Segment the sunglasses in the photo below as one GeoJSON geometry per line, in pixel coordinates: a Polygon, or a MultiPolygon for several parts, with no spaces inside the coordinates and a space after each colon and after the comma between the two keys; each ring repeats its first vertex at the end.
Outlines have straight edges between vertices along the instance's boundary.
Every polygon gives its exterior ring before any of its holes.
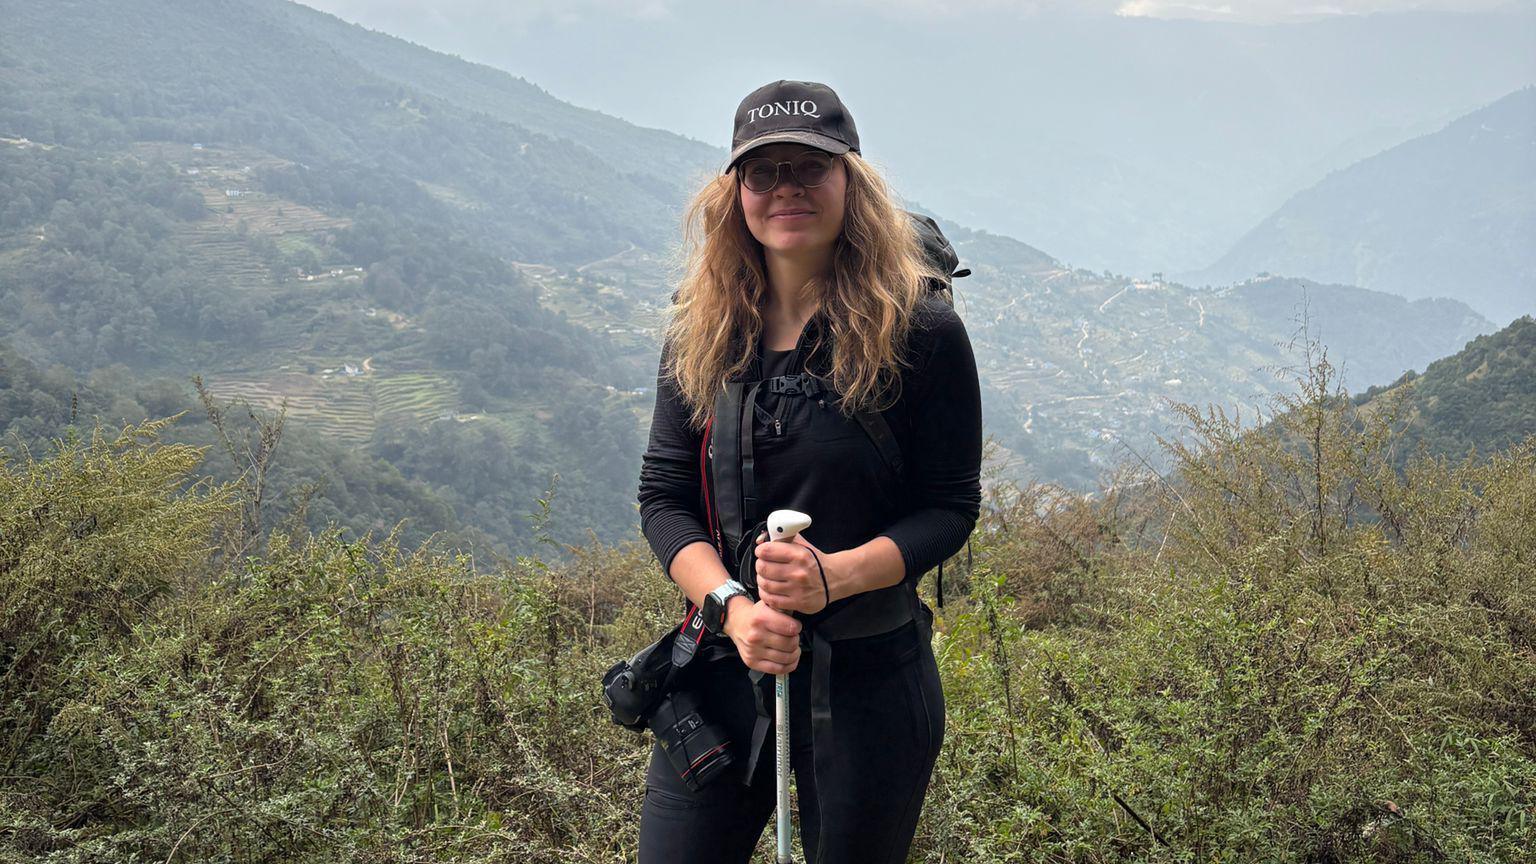
{"type": "Polygon", "coordinates": [[[780,178],[780,166],[789,165],[789,174],[801,187],[812,188],[822,185],[830,175],[834,156],[823,151],[809,150],[798,155],[792,160],[779,162],[766,158],[754,158],[743,160],[737,169],[743,185],[753,193],[764,193],[774,189],[780,178]]]}

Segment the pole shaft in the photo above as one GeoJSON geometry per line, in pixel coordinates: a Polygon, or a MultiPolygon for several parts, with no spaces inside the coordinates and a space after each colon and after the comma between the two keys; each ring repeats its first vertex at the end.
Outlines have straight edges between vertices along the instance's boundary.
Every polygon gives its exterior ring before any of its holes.
{"type": "MultiPolygon", "coordinates": [[[[791,820],[789,786],[789,776],[791,768],[789,718],[789,674],[775,675],[775,704],[777,788],[777,864],[791,864],[791,820]]],[[[774,541],[792,542],[799,532],[810,524],[810,516],[791,510],[778,510],[770,514],[768,540],[774,541]]]]}
{"type": "Polygon", "coordinates": [[[791,864],[791,830],[789,780],[790,759],[789,748],[788,674],[778,674],[775,679],[775,697],[777,784],[777,854],[778,864],[791,864]]]}

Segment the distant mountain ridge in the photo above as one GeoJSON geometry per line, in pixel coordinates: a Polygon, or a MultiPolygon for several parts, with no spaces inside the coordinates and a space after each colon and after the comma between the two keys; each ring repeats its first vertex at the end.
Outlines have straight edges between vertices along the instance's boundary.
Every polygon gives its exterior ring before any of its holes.
{"type": "Polygon", "coordinates": [[[691,176],[715,168],[723,161],[724,150],[661,130],[647,129],[597,111],[577,107],[555,97],[533,83],[503,71],[433,51],[388,34],[370,30],[300,4],[283,0],[253,0],[256,4],[375,75],[551,137],[591,153],[627,177],[669,199],[682,198],[691,176]]]}
{"type": "Polygon", "coordinates": [[[1374,6],[1382,12],[1275,25],[1114,15],[1108,2],[788,2],[785,12],[818,21],[818,39],[786,40],[768,47],[740,39],[763,17],[759,5],[701,0],[636,3],[512,4],[427,4],[309,0],[365,24],[525,76],[569,101],[708,142],[725,141],[731,111],[742,94],[775,77],[818,76],[838,89],[865,133],[866,153],[890,169],[905,192],[956,221],[1029,241],[1073,266],[1145,276],[1205,267],[1290,196],[1327,174],[1446,122],[1535,79],[1536,16],[1531,9],[1449,9],[1450,3],[1267,4],[1276,6],[1374,6]]]}
{"type": "Polygon", "coordinates": [[[1396,379],[1401,373],[1453,352],[1477,336],[1491,331],[1490,322],[1461,301],[1439,297],[1410,300],[1395,294],[1343,285],[1326,285],[1304,279],[1268,276],[1216,290],[1207,304],[1209,312],[1244,323],[1250,333],[1265,332],[1267,322],[1290,320],[1299,340],[1305,322],[1306,334],[1326,345],[1346,387],[1356,391],[1396,379]]]}
{"type": "MultiPolygon", "coordinates": [[[[528,516],[559,474],[552,529],[558,541],[630,537],[635,527],[634,486],[650,405],[682,193],[724,151],[563,104],[528,83],[276,0],[64,2],[48,7],[0,1],[0,271],[0,337],[40,369],[64,363],[84,377],[105,369],[131,381],[203,375],[213,393],[274,410],[286,403],[292,421],[399,471],[373,481],[402,501],[422,499],[453,508],[435,521],[492,537],[503,551],[524,551],[534,539],[528,516]]],[[[1088,489],[1122,443],[1148,450],[1155,434],[1176,432],[1166,401],[1250,402],[1283,385],[1262,371],[1286,359],[1278,344],[1293,328],[1291,309],[1267,299],[1071,268],[1027,242],[943,223],[974,276],[960,283],[960,302],[982,368],[987,423],[1017,473],[1088,489]]],[[[1393,345],[1341,338],[1340,353],[1387,381],[1452,349],[1487,324],[1456,303],[1434,317],[1357,288],[1329,288],[1335,307],[1398,337],[1393,345]]],[[[311,510],[352,506],[340,493],[311,510]]],[[[47,435],[44,423],[9,424],[47,435]]]]}
{"type": "Polygon", "coordinates": [[[1406,142],[1337,172],[1294,197],[1244,237],[1212,267],[1187,277],[1190,281],[1220,283],[1241,280],[1262,272],[1356,285],[1416,298],[1440,296],[1462,300],[1499,323],[1536,311],[1536,87],[1527,87],[1461,118],[1437,132],[1406,142]]]}
{"type": "MultiPolygon", "coordinates": [[[[359,44],[349,53],[335,49],[337,20],[274,0],[235,0],[214,6],[190,0],[128,0],[107,4],[90,0],[60,0],[44,4],[0,1],[0,52],[7,86],[0,93],[0,133],[77,147],[146,139],[221,146],[239,142],[316,170],[357,164],[385,178],[431,185],[447,200],[479,209],[479,221],[494,224],[502,248],[513,258],[578,263],[635,243],[650,248],[664,247],[674,220],[655,217],[676,212],[676,195],[629,162],[615,166],[588,149],[509,119],[506,102],[544,107],[524,112],[528,118],[548,118],[548,100],[534,99],[531,86],[498,72],[477,90],[445,86],[444,66],[469,76],[476,67],[461,61],[421,61],[432,53],[394,39],[393,64],[379,59],[380,36],[350,27],[359,44]],[[376,70],[394,65],[394,73],[419,66],[429,77],[427,86],[406,86],[376,70]],[[460,88],[475,101],[460,102],[460,88]],[[456,91],[443,98],[432,88],[456,91]]],[[[564,105],[566,115],[600,129],[600,115],[564,105]]]]}

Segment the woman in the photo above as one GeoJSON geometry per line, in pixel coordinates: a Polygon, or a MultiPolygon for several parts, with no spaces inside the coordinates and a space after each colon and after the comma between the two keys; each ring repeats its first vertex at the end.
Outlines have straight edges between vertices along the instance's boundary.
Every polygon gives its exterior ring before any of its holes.
{"type": "Polygon", "coordinates": [[[932,276],[908,215],[894,203],[881,177],[861,158],[854,122],[832,89],[812,82],[777,81],[747,95],[737,110],[730,163],[694,196],[686,220],[689,255],[664,339],[655,413],[638,489],[643,531],[668,576],[701,608],[713,637],[736,652],[698,671],[709,718],[729,733],[734,761],[727,774],[698,792],[689,790],[658,747],[648,768],[640,834],[641,864],[747,862],[775,806],[770,707],[772,675],[790,673],[791,753],[799,799],[798,824],[808,862],[905,862],[943,732],[943,699],[929,637],[930,611],[915,597],[916,580],[963,545],[979,513],[980,389],[965,328],[948,303],[925,290],[932,276]],[[774,509],[802,510],[814,523],[792,542],[770,542],[751,527],[774,509]],[[900,453],[894,462],[860,419],[878,413],[900,453]],[[755,601],[735,584],[740,559],[747,556],[759,590],[755,601]],[[745,394],[737,420],[719,415],[728,393],[745,394]]]}

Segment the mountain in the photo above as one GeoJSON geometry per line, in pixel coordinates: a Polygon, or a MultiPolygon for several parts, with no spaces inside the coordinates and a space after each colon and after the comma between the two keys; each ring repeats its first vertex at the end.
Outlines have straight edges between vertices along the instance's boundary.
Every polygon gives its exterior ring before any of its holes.
{"type": "Polygon", "coordinates": [[[1204,302],[1208,314],[1227,320],[1257,337],[1272,332],[1276,321],[1292,321],[1291,333],[1301,338],[1303,331],[1326,346],[1345,386],[1356,390],[1394,380],[1401,374],[1456,351],[1470,339],[1493,330],[1492,323],[1461,302],[1443,298],[1406,299],[1393,294],[1345,285],[1323,285],[1310,280],[1278,277],[1261,277],[1214,291],[1204,302]]]}
{"type": "Polygon", "coordinates": [[[1191,281],[1225,282],[1243,279],[1262,271],[1356,285],[1415,298],[1439,296],[1460,299],[1499,323],[1536,310],[1536,102],[1536,87],[1527,87],[1463,117],[1435,133],[1404,143],[1335,173],[1290,200],[1250,232],[1212,267],[1190,277],[1191,281]]]}
{"type": "MultiPolygon", "coordinates": [[[[584,148],[507,119],[510,107],[529,101],[528,85],[498,75],[495,86],[441,99],[433,90],[456,90],[449,79],[433,78],[431,62],[401,63],[430,53],[399,50],[385,62],[367,42],[356,47],[357,58],[338,51],[293,4],[233,0],[222,3],[68,0],[45,4],[8,1],[0,5],[8,23],[0,35],[0,50],[7,86],[0,96],[0,121],[9,134],[71,147],[137,140],[162,140],[220,146],[236,142],[313,169],[362,164],[376,174],[372,186],[409,181],[449,204],[478,210],[480,221],[502,233],[497,243],[515,258],[575,263],[637,243],[657,247],[669,234],[669,220],[655,218],[675,207],[675,196],[642,173],[617,169],[584,148]],[[420,71],[429,81],[406,88],[397,83],[401,73],[420,71]],[[394,75],[381,75],[376,69],[393,62],[394,75]],[[500,89],[501,102],[485,94],[500,89]],[[601,187],[601,201],[589,193],[601,187]]],[[[353,197],[369,200],[369,190],[350,190],[353,197]]],[[[589,116],[564,126],[593,125],[589,116]]],[[[589,115],[566,105],[571,115],[589,115]]]]}
{"type": "Polygon", "coordinates": [[[621,359],[623,337],[594,331],[560,313],[557,294],[589,289],[577,271],[585,262],[663,243],[676,201],[639,175],[627,178],[587,150],[381,78],[289,24],[269,3],[0,3],[0,232],[0,337],[39,366],[64,365],[81,375],[119,364],[139,379],[204,377],[216,397],[245,399],[275,412],[285,401],[294,419],[345,445],[363,447],[437,493],[511,552],[534,540],[527,514],[559,473],[558,539],[610,536],[633,521],[632,484],[639,463],[634,390],[649,380],[621,359]],[[526,261],[567,274],[535,280],[519,264],[526,261]]]}
{"type": "Polygon", "coordinates": [[[779,0],[790,20],[815,21],[816,39],[782,39],[771,45],[744,36],[763,24],[758,5],[700,0],[623,4],[380,3],[363,0],[310,0],[310,4],[406,38],[526,76],[568,101],[710,142],[726,142],[731,113],[742,96],[768,80],[809,76],[833,84],[859,122],[866,154],[887,168],[907,193],[959,222],[1030,241],[1076,266],[1135,274],[1203,268],[1292,195],[1334,170],[1431,130],[1536,79],[1536,15],[1531,8],[1327,15],[1322,4],[1266,4],[1315,7],[1319,21],[1265,25],[1228,21],[1170,20],[1179,10],[1223,4],[1071,2],[872,3],[867,0],[779,0]]]}
{"type": "MultiPolygon", "coordinates": [[[[597,111],[577,107],[516,76],[410,44],[394,36],[366,29],[305,6],[283,0],[265,0],[257,6],[374,75],[557,140],[577,150],[592,154],[630,181],[668,202],[680,199],[692,188],[692,180],[722,164],[720,149],[658,129],[647,129],[597,111]]],[[[648,218],[647,225],[664,228],[665,223],[648,218]]]]}
{"type": "Polygon", "coordinates": [[[1007,473],[1057,481],[1078,489],[1092,489],[1121,459],[1145,460],[1155,468],[1166,467],[1156,439],[1180,437],[1184,424],[1171,402],[1261,408],[1273,395],[1294,390],[1295,376],[1276,372],[1300,365],[1300,351],[1289,344],[1307,335],[1322,340],[1354,389],[1384,382],[1451,352],[1493,326],[1463,303],[1440,300],[1414,301],[1350,286],[1325,286],[1299,280],[1269,279],[1212,291],[1161,278],[1139,279],[1069,268],[1023,243],[941,222],[973,276],[957,281],[957,301],[974,344],[983,387],[984,427],[1005,449],[999,456],[1007,473]]]}
{"type": "MultiPolygon", "coordinates": [[[[196,405],[186,381],[199,374],[214,397],[289,415],[295,471],[278,474],[283,500],[311,469],[329,479],[309,511],[348,514],[353,528],[410,516],[421,528],[470,537],[501,553],[528,552],[541,538],[532,517],[548,502],[550,540],[623,539],[636,531],[634,489],[646,432],[682,192],[723,159],[724,151],[565,104],[525,81],[277,0],[69,2],[43,5],[0,2],[0,342],[38,370],[62,370],[48,387],[18,385],[0,401],[0,426],[31,442],[57,433],[69,381],[103,381],[98,398],[78,399],[79,421],[133,422],[129,414],[196,405]]],[[[1289,361],[1280,343],[1296,328],[1284,294],[1214,291],[1069,267],[1035,245],[944,221],[972,275],[958,292],[983,373],[986,423],[1012,473],[1089,489],[1125,446],[1152,452],[1156,435],[1178,433],[1168,400],[1247,403],[1288,384],[1263,371],[1289,361]]],[[[1427,316],[1420,306],[1338,286],[1317,304],[1375,325],[1337,330],[1338,357],[1384,381],[1441,356],[1490,326],[1456,303],[1427,316]]]]}
{"type": "Polygon", "coordinates": [[[1356,405],[1369,405],[1392,394],[1405,399],[1401,418],[1406,425],[1400,456],[1405,457],[1421,445],[1429,454],[1459,460],[1474,452],[1482,456],[1505,449],[1536,434],[1536,318],[1525,315],[1498,332],[1477,337],[1458,352],[1429,364],[1422,373],[1409,372],[1390,385],[1370,388],[1355,398],[1356,405]]]}

